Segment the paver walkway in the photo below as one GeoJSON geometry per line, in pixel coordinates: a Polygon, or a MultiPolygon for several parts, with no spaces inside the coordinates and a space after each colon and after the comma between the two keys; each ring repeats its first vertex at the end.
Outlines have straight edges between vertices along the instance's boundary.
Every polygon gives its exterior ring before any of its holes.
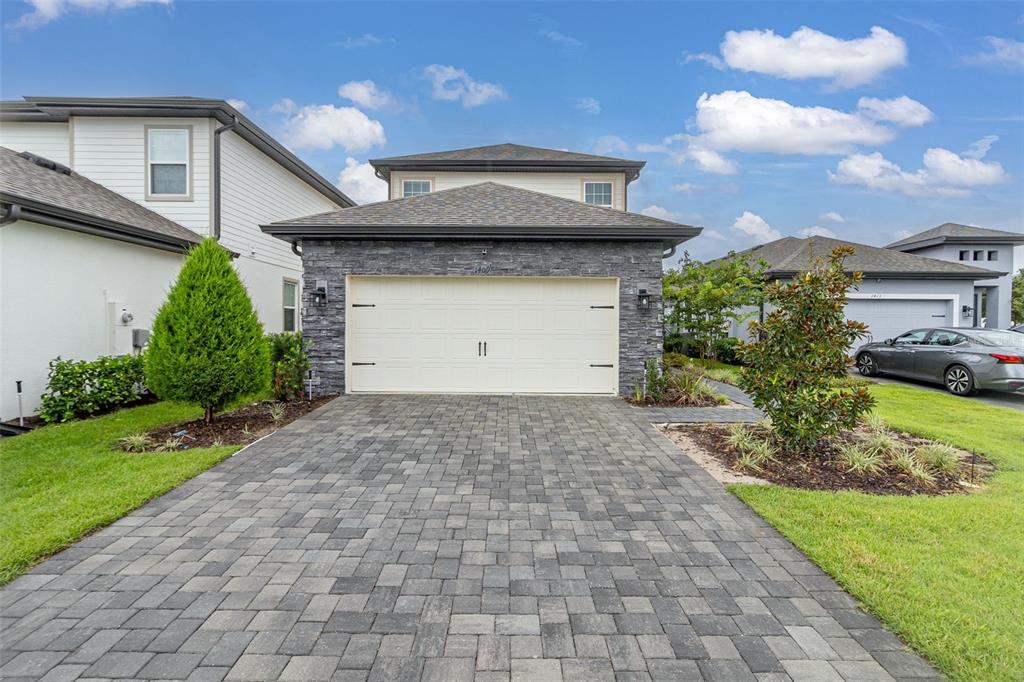
{"type": "Polygon", "coordinates": [[[2,590],[2,676],[6,678],[384,680],[713,680],[884,680],[893,677],[935,677],[935,673],[794,548],[663,438],[641,412],[613,399],[534,397],[450,397],[348,396],[334,401],[51,559],[2,590]]]}

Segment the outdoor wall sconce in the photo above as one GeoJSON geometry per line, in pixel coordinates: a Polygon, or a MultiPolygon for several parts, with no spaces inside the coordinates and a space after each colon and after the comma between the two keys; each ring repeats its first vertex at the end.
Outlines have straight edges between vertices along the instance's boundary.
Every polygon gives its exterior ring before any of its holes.
{"type": "Polygon", "coordinates": [[[646,312],[650,310],[651,306],[651,297],[647,289],[638,289],[637,296],[637,307],[639,311],[646,312]]]}
{"type": "Polygon", "coordinates": [[[317,306],[322,306],[326,305],[328,300],[327,295],[327,281],[318,279],[319,280],[315,280],[315,288],[312,290],[311,295],[313,304],[317,306]]]}

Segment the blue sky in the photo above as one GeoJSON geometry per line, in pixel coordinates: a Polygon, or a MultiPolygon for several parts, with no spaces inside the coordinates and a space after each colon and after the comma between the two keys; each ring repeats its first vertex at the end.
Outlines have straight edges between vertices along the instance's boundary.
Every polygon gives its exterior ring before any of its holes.
{"type": "Polygon", "coordinates": [[[702,258],[779,236],[821,233],[877,245],[948,220],[1024,232],[1024,11],[1019,3],[521,3],[146,2],[139,0],[36,0],[2,3],[3,36],[0,93],[6,100],[26,95],[190,95],[241,100],[248,115],[286,143],[323,174],[363,201],[381,195],[364,163],[368,158],[510,141],[648,160],[640,181],[630,186],[630,209],[706,227],[706,234],[687,245],[702,258]]]}

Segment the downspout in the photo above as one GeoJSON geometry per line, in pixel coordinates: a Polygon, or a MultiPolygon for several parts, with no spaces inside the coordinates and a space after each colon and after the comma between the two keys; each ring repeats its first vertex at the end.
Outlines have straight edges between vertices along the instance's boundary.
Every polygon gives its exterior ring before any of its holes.
{"type": "Polygon", "coordinates": [[[5,214],[0,220],[0,226],[1,226],[13,223],[20,219],[21,213],[21,205],[11,203],[5,214]]]}
{"type": "Polygon", "coordinates": [[[291,249],[293,253],[301,259],[302,255],[299,245],[299,241],[292,241],[291,244],[291,249]]]}
{"type": "Polygon", "coordinates": [[[221,135],[226,132],[235,129],[239,122],[237,117],[233,117],[232,122],[218,128],[214,132],[213,159],[213,213],[212,238],[219,240],[221,233],[221,135]]]}
{"type": "Polygon", "coordinates": [[[662,259],[665,260],[672,257],[676,252],[678,245],[674,245],[664,250],[662,255],[662,259]]]}

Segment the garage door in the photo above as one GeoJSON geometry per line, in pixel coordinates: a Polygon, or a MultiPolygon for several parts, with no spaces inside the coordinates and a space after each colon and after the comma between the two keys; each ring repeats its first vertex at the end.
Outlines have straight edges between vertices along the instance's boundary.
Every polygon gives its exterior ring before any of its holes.
{"type": "Polygon", "coordinates": [[[950,315],[951,301],[941,299],[855,299],[849,301],[846,310],[847,318],[863,322],[869,326],[869,334],[872,341],[881,341],[887,338],[893,338],[904,332],[917,328],[949,326],[953,323],[950,315]]]}
{"type": "Polygon", "coordinates": [[[618,384],[618,279],[611,278],[505,277],[351,277],[347,281],[346,371],[348,392],[617,394],[618,384]]]}

